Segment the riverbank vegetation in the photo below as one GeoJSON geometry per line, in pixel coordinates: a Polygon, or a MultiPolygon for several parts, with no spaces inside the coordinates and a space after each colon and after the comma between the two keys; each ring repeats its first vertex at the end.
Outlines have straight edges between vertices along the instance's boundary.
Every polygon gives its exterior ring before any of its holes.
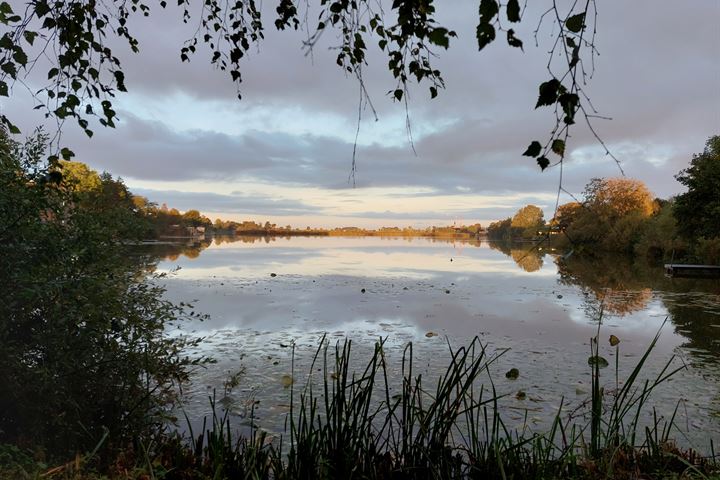
{"type": "Polygon", "coordinates": [[[689,167],[676,174],[676,179],[689,190],[671,199],[656,199],[641,181],[623,177],[593,179],[586,185],[582,200],[560,205],[552,218],[546,224],[536,206],[529,205],[520,209],[514,217],[490,224],[487,231],[490,239],[502,241],[523,240],[545,241],[549,246],[589,253],[596,251],[617,252],[655,260],[670,259],[720,265],[720,161],[720,135],[709,138],[703,152],[694,156],[689,167]]]}
{"type": "Polygon", "coordinates": [[[92,451],[103,437],[102,452],[118,451],[139,435],[162,430],[176,394],[178,383],[186,379],[190,368],[206,361],[201,358],[187,358],[184,350],[198,341],[165,335],[170,325],[194,314],[188,306],[171,304],[162,298],[163,289],[149,276],[148,259],[133,254],[127,240],[142,238],[144,225],[137,215],[120,184],[104,177],[79,189],[72,171],[68,170],[62,176],[46,169],[42,162],[47,137],[40,132],[21,146],[0,134],[0,284],[3,288],[0,304],[0,443],[10,443],[22,449],[45,451],[56,456],[92,451]]]}
{"type": "MultiPolygon", "coordinates": [[[[612,378],[608,381],[600,372],[608,363],[600,354],[601,350],[613,349],[616,363],[620,356],[620,340],[611,335],[608,347],[601,347],[599,334],[592,339],[588,364],[592,374],[592,390],[582,411],[564,411],[561,404],[549,432],[536,433],[527,428],[515,431],[506,425],[499,408],[500,395],[489,371],[501,353],[490,353],[477,338],[467,346],[451,352],[450,365],[436,383],[414,373],[412,343],[403,352],[400,379],[390,378],[382,341],[376,343],[374,355],[359,369],[352,360],[350,340],[332,347],[322,341],[303,387],[290,386],[289,424],[285,436],[274,438],[256,427],[245,438],[236,434],[227,413],[212,400],[214,415],[199,433],[190,429],[187,436],[167,432],[150,437],[138,433],[135,441],[108,458],[98,453],[107,436],[101,438],[97,448],[66,463],[52,464],[33,456],[33,451],[9,445],[0,446],[0,474],[14,478],[115,479],[164,479],[299,478],[330,479],[348,477],[360,478],[617,479],[715,478],[720,472],[720,465],[711,442],[708,456],[676,446],[671,439],[675,414],[665,419],[648,408],[649,394],[677,371],[670,360],[654,379],[642,380],[641,371],[658,338],[654,339],[627,379],[612,378]],[[603,385],[620,385],[613,391],[603,385]]],[[[507,373],[508,382],[522,373],[516,370],[507,373]]]]}

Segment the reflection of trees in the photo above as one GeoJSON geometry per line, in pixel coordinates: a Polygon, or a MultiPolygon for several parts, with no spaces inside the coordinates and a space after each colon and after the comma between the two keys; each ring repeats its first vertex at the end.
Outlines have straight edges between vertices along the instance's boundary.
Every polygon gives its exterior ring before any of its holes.
{"type": "Polygon", "coordinates": [[[560,284],[576,285],[593,294],[597,303],[602,304],[605,311],[621,316],[641,310],[646,307],[652,296],[651,281],[650,277],[658,274],[662,276],[662,272],[637,262],[633,262],[628,258],[616,255],[598,257],[591,257],[574,256],[564,259],[560,256],[557,261],[560,284]]]}
{"type": "Polygon", "coordinates": [[[491,249],[497,250],[512,258],[518,266],[527,272],[533,272],[539,270],[543,264],[543,254],[536,245],[520,244],[514,244],[510,242],[503,242],[489,241],[488,243],[491,249]]]}
{"type": "Polygon", "coordinates": [[[668,294],[663,296],[663,302],[666,307],[675,326],[676,332],[688,338],[687,347],[700,350],[693,356],[704,362],[711,362],[717,364],[720,359],[720,313],[720,288],[716,288],[715,295],[692,292],[685,294],[668,294]],[[703,355],[703,351],[708,353],[703,355]]]}
{"type": "Polygon", "coordinates": [[[503,242],[491,240],[487,242],[491,249],[499,251],[508,256],[511,256],[511,244],[508,242],[503,242]]]}
{"type": "Polygon", "coordinates": [[[164,260],[175,261],[182,255],[191,259],[197,258],[203,250],[212,244],[212,240],[208,239],[206,240],[183,243],[171,243],[154,245],[148,246],[150,255],[158,260],[164,260]]]}
{"type": "Polygon", "coordinates": [[[652,298],[652,290],[648,288],[637,290],[618,290],[610,288],[595,292],[597,300],[602,303],[604,311],[616,315],[623,316],[644,309],[652,298]]]}
{"type": "Polygon", "coordinates": [[[650,266],[644,261],[634,261],[627,257],[614,255],[594,258],[572,257],[566,259],[558,258],[557,262],[560,278],[559,283],[578,286],[584,291],[593,294],[597,302],[603,302],[605,310],[611,313],[623,315],[644,309],[654,295],[661,300],[677,333],[689,339],[685,346],[690,347],[693,358],[718,365],[720,358],[720,328],[714,325],[720,325],[720,280],[672,278],[665,277],[662,268],[650,266]]]}
{"type": "Polygon", "coordinates": [[[539,270],[543,264],[543,260],[540,253],[537,249],[533,248],[531,249],[511,249],[510,255],[517,265],[527,272],[533,272],[539,270]]]}

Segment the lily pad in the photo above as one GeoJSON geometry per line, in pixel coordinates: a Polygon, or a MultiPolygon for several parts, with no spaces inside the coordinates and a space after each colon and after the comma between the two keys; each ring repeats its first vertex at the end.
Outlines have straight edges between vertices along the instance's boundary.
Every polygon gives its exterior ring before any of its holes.
{"type": "Polygon", "coordinates": [[[605,368],[609,366],[609,363],[604,357],[596,355],[597,356],[592,356],[588,358],[588,364],[592,366],[596,365],[600,368],[605,368]]]}
{"type": "Polygon", "coordinates": [[[505,374],[506,378],[513,380],[517,379],[519,376],[519,370],[516,368],[512,368],[505,374]]]}
{"type": "Polygon", "coordinates": [[[281,378],[281,382],[284,388],[287,388],[291,386],[294,382],[292,376],[288,375],[283,375],[281,378]]]}
{"type": "Polygon", "coordinates": [[[438,333],[430,331],[425,334],[425,336],[428,338],[434,337],[438,336],[438,333]]]}

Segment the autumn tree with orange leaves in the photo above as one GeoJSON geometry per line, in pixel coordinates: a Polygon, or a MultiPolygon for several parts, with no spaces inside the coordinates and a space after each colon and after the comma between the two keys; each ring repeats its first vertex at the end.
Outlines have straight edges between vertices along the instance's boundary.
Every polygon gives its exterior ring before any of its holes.
{"type": "Polygon", "coordinates": [[[644,183],[638,180],[626,178],[594,178],[586,185],[583,204],[574,203],[561,206],[555,219],[567,227],[566,234],[567,240],[577,246],[587,245],[604,250],[630,252],[642,233],[644,224],[651,218],[658,208],[653,196],[644,183]]]}

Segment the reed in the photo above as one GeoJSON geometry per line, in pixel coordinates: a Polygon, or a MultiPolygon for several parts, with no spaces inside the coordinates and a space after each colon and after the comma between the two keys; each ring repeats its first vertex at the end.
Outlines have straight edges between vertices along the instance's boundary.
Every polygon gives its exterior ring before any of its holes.
{"type": "MultiPolygon", "coordinates": [[[[464,347],[450,350],[450,362],[439,379],[427,379],[413,369],[413,344],[407,345],[402,354],[400,378],[395,381],[389,373],[383,340],[378,340],[368,361],[360,368],[353,368],[353,343],[349,339],[330,346],[325,337],[316,350],[309,373],[300,387],[290,386],[291,405],[285,435],[271,441],[265,432],[253,427],[249,436],[234,435],[228,411],[220,408],[211,396],[212,419],[195,433],[188,418],[188,436],[166,435],[143,447],[133,470],[109,472],[110,478],[217,479],[426,479],[455,478],[482,479],[719,478],[720,466],[711,440],[709,457],[676,447],[671,440],[675,415],[663,420],[647,403],[653,391],[683,367],[673,367],[673,358],[651,379],[640,379],[659,337],[659,331],[626,379],[620,381],[620,344],[615,344],[614,389],[605,389],[601,372],[605,362],[599,356],[600,327],[590,342],[592,386],[585,416],[568,415],[562,401],[547,433],[510,429],[503,420],[498,392],[490,368],[503,352],[491,354],[477,337],[464,347]],[[649,425],[641,419],[651,415],[649,425]]],[[[70,472],[46,470],[44,479],[70,472]]]]}

